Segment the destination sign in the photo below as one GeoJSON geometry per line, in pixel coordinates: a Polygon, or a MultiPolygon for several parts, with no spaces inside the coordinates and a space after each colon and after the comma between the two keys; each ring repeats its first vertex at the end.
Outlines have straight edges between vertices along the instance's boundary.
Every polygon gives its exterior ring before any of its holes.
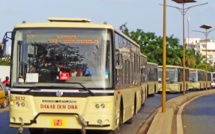
{"type": "Polygon", "coordinates": [[[81,35],[75,34],[27,34],[26,36],[27,40],[26,38],[27,43],[35,43],[33,42],[47,43],[47,42],[56,44],[60,43],[65,44],[81,44],[98,45],[99,43],[99,37],[98,35],[94,35],[90,34],[86,35],[80,34],[81,35]]]}
{"type": "Polygon", "coordinates": [[[194,70],[189,70],[189,73],[196,73],[196,71],[194,70]]]}

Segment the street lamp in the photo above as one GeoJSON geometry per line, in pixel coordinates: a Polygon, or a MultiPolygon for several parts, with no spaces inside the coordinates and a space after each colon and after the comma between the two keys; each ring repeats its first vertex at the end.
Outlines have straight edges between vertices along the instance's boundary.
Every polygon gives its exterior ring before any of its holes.
{"type": "Polygon", "coordinates": [[[205,77],[206,75],[206,91],[208,86],[207,85],[207,78],[208,80],[207,71],[208,71],[207,64],[208,59],[207,56],[207,44],[208,34],[213,31],[215,30],[215,29],[213,29],[209,31],[208,30],[212,28],[212,26],[204,24],[205,25],[203,25],[199,27],[205,29],[205,32],[201,31],[193,30],[195,32],[199,32],[204,34],[206,38],[206,64],[205,68],[206,72],[205,77]]]}
{"type": "Polygon", "coordinates": [[[185,52],[186,48],[185,39],[185,29],[184,22],[185,24],[184,19],[184,18],[186,14],[186,12],[190,9],[194,7],[204,5],[209,3],[205,3],[192,6],[186,8],[184,7],[185,3],[193,3],[197,1],[194,0],[171,0],[179,4],[182,4],[182,8],[181,8],[174,6],[166,5],[169,7],[175,8],[179,10],[181,13],[183,17],[183,33],[182,31],[183,35],[183,95],[185,95],[185,52]]]}
{"type": "Polygon", "coordinates": [[[162,111],[163,113],[166,112],[166,0],[163,0],[163,64],[162,73],[163,71],[162,76],[162,111]]]}

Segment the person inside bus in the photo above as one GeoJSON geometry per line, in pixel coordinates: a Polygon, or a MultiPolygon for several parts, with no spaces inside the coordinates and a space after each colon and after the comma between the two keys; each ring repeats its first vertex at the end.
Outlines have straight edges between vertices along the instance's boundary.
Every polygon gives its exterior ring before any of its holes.
{"type": "Polygon", "coordinates": [[[87,66],[84,72],[84,76],[91,76],[91,73],[89,68],[87,66]]]}

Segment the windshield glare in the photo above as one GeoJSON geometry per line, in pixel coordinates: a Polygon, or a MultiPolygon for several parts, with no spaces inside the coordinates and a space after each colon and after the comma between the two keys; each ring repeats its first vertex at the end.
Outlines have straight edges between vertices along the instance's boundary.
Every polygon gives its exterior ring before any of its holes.
{"type": "Polygon", "coordinates": [[[196,71],[194,71],[190,70],[189,75],[189,80],[192,81],[197,81],[197,75],[196,71]]]}
{"type": "MultiPolygon", "coordinates": [[[[166,68],[166,82],[172,82],[170,83],[175,82],[179,81],[178,80],[178,78],[177,69],[171,68],[166,68]]],[[[158,71],[158,81],[160,81],[161,83],[162,79],[162,68],[159,68],[158,71]]]]}
{"type": "MultiPolygon", "coordinates": [[[[13,68],[12,85],[16,85],[29,86],[33,85],[36,86],[40,85],[47,86],[52,86],[53,84],[57,86],[68,86],[68,84],[62,84],[65,83],[79,82],[87,87],[96,88],[106,88],[112,86],[111,67],[112,63],[111,61],[112,57],[111,50],[111,37],[110,33],[106,30],[98,29],[27,29],[25,30],[17,30],[15,36],[13,52],[13,68]]],[[[76,84],[71,86],[80,86],[76,84]]]]}

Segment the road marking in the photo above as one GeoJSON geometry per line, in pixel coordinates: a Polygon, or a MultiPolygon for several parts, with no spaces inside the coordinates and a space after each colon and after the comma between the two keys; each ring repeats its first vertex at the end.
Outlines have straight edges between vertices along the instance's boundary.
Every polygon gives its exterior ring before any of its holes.
{"type": "MultiPolygon", "coordinates": [[[[176,116],[176,122],[177,128],[176,126],[177,132],[177,134],[183,134],[183,127],[184,127],[182,123],[182,112],[186,110],[183,110],[184,107],[192,101],[200,97],[205,96],[205,95],[200,95],[198,96],[197,96],[191,99],[180,106],[178,112],[176,116]]],[[[205,94],[207,95],[209,94],[205,94]]]]}

